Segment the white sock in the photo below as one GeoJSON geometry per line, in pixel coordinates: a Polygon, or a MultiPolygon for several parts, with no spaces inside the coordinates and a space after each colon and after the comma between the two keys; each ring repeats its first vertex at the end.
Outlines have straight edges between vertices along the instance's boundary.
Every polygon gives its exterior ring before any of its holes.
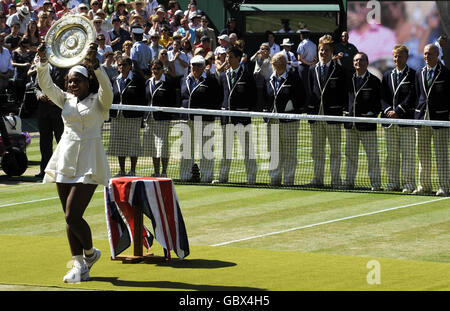
{"type": "Polygon", "coordinates": [[[77,256],[73,256],[73,258],[74,262],[78,264],[80,266],[86,265],[85,264],[85,263],[82,255],[75,255],[77,256]]]}
{"type": "Polygon", "coordinates": [[[92,248],[88,250],[84,250],[85,255],[88,257],[92,256],[94,253],[94,249],[92,246],[92,248]]]}

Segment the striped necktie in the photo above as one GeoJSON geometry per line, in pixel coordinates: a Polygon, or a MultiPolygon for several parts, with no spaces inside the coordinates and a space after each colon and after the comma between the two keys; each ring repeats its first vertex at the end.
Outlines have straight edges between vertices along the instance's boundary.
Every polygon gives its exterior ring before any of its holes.
{"type": "Polygon", "coordinates": [[[426,80],[428,88],[431,84],[433,79],[433,69],[429,70],[427,70],[427,76],[426,80]]]}

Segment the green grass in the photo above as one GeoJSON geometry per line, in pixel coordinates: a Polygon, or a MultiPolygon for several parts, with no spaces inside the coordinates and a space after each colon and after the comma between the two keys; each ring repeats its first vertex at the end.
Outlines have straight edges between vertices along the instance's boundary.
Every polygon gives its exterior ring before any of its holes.
{"type": "MultiPolygon", "coordinates": [[[[160,264],[123,265],[119,262],[109,260],[110,252],[105,221],[103,191],[100,186],[84,216],[93,231],[94,244],[102,250],[103,256],[91,273],[92,281],[67,286],[61,281],[71,254],[66,241],[64,218],[54,184],[41,184],[32,177],[39,163],[38,139],[34,139],[27,150],[31,165],[23,177],[10,179],[0,176],[0,285],[0,290],[68,289],[117,290],[431,290],[449,290],[450,262],[449,198],[441,198],[384,193],[315,191],[240,187],[185,185],[176,184],[176,189],[187,230],[192,253],[183,261],[175,260],[160,264]],[[381,264],[381,285],[369,285],[365,279],[370,270],[365,265],[374,258],[381,264]],[[49,253],[53,261],[48,262],[49,253]]],[[[151,252],[162,254],[162,247],[156,242],[151,252]]],[[[146,225],[151,228],[150,222],[146,219],[146,225]]]]}

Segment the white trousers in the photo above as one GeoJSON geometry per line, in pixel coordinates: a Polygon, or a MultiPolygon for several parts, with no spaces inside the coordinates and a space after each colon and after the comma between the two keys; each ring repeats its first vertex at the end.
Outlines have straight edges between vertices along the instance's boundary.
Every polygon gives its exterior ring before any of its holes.
{"type": "Polygon", "coordinates": [[[239,158],[239,156],[234,154],[234,148],[235,134],[237,134],[241,149],[243,153],[241,156],[244,160],[247,176],[247,182],[250,184],[255,184],[256,180],[257,168],[256,157],[254,149],[253,134],[253,125],[249,124],[245,127],[240,124],[237,125],[231,124],[222,125],[222,159],[220,165],[219,182],[228,182],[229,174],[232,161],[233,158],[239,158]]]}
{"type": "Polygon", "coordinates": [[[212,150],[214,135],[214,121],[209,121],[195,122],[190,119],[187,123],[189,130],[184,132],[183,135],[181,147],[180,172],[180,179],[183,181],[189,181],[192,177],[192,167],[195,162],[195,150],[197,149],[200,156],[200,166],[201,182],[212,182],[214,178],[214,155],[212,150]]]}
{"type": "Polygon", "coordinates": [[[416,142],[415,131],[413,127],[400,127],[397,125],[392,125],[388,128],[385,128],[385,133],[386,149],[387,153],[385,165],[388,181],[388,188],[398,188],[407,189],[412,191],[416,188],[415,177],[415,146],[416,142]]]}
{"type": "Polygon", "coordinates": [[[298,141],[297,141],[299,125],[298,121],[284,123],[280,123],[279,120],[270,119],[267,129],[268,133],[269,152],[271,153],[271,166],[268,173],[271,180],[271,184],[276,185],[281,184],[282,177],[284,172],[284,185],[294,185],[295,173],[297,165],[297,155],[298,141]],[[276,146],[279,150],[272,150],[272,146],[276,146]]]}
{"type": "Polygon", "coordinates": [[[346,129],[346,146],[345,150],[346,160],[346,177],[345,184],[348,185],[354,186],[354,182],[356,177],[358,166],[359,151],[360,141],[366,153],[368,164],[368,174],[370,181],[372,187],[381,187],[381,176],[378,152],[377,143],[377,135],[376,131],[361,131],[354,129],[346,129]]]}
{"type": "Polygon", "coordinates": [[[419,185],[423,187],[426,190],[432,190],[431,176],[432,164],[432,151],[431,142],[433,141],[437,172],[439,181],[439,187],[448,191],[450,190],[449,170],[450,168],[449,164],[448,147],[450,128],[444,128],[434,129],[431,127],[422,127],[417,129],[416,128],[419,165],[419,185]]]}
{"type": "Polygon", "coordinates": [[[312,140],[312,154],[311,154],[314,164],[314,178],[312,182],[316,184],[323,184],[326,153],[326,143],[327,137],[330,147],[330,161],[331,183],[333,186],[337,186],[341,185],[340,169],[341,163],[341,124],[331,124],[321,121],[310,124],[312,140]]]}

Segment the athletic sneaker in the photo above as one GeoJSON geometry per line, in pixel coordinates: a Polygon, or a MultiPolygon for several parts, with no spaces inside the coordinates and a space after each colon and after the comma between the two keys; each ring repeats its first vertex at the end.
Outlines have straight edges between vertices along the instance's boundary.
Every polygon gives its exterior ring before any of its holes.
{"type": "Polygon", "coordinates": [[[94,251],[93,255],[89,257],[83,256],[83,258],[89,270],[90,270],[94,263],[98,261],[99,260],[101,256],[101,251],[94,247],[94,251]]]}
{"type": "Polygon", "coordinates": [[[63,280],[66,283],[78,283],[82,281],[86,281],[90,278],[89,274],[89,270],[88,266],[84,264],[82,266],[78,263],[74,262],[73,267],[64,277],[63,280]]]}

